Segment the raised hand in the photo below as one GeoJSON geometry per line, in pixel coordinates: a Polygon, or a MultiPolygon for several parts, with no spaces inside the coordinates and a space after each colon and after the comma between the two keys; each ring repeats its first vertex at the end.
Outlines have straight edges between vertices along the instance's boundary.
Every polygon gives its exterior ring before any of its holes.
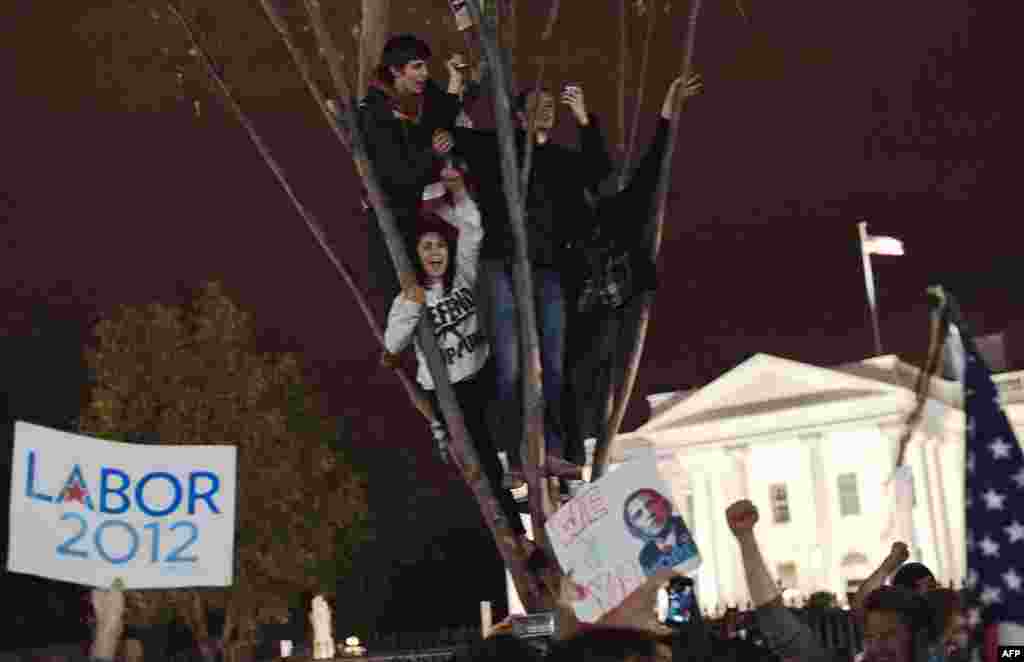
{"type": "Polygon", "coordinates": [[[742,538],[748,536],[752,536],[754,527],[759,519],[759,514],[755,505],[750,500],[740,500],[729,506],[726,511],[726,516],[730,529],[737,538],[742,538]]]}
{"type": "Polygon", "coordinates": [[[582,125],[586,125],[588,121],[584,95],[582,88],[576,85],[565,87],[560,98],[562,103],[569,106],[577,120],[582,125]]]}
{"type": "Polygon", "coordinates": [[[897,541],[893,543],[890,553],[888,556],[887,560],[893,568],[897,568],[907,561],[909,558],[909,549],[906,543],[897,541]]]}
{"type": "Polygon", "coordinates": [[[423,304],[425,303],[425,292],[422,286],[416,283],[406,286],[402,291],[402,296],[406,299],[414,303],[423,304]]]}
{"type": "Polygon", "coordinates": [[[450,132],[439,128],[433,135],[432,146],[435,154],[442,156],[450,152],[454,145],[454,140],[450,132]]]}
{"type": "Polygon", "coordinates": [[[124,592],[118,588],[113,588],[108,590],[98,589],[93,589],[91,593],[91,601],[96,617],[98,629],[119,627],[122,622],[125,605],[124,592]]]}
{"type": "Polygon", "coordinates": [[[399,366],[400,362],[400,355],[391,353],[385,350],[382,354],[381,359],[381,365],[386,368],[393,369],[399,366]]]}
{"type": "Polygon", "coordinates": [[[461,93],[464,83],[464,71],[468,66],[461,54],[455,53],[445,62],[449,75],[449,81],[448,92],[452,94],[457,94],[461,93]]]}
{"type": "MultiPolygon", "coordinates": [[[[674,97],[679,86],[683,84],[683,78],[680,76],[675,79],[670,86],[666,94],[661,113],[662,118],[666,119],[670,119],[672,114],[674,97]]],[[[688,99],[701,93],[703,88],[703,84],[701,78],[698,74],[691,74],[683,88],[683,101],[684,105],[688,99]]]]}

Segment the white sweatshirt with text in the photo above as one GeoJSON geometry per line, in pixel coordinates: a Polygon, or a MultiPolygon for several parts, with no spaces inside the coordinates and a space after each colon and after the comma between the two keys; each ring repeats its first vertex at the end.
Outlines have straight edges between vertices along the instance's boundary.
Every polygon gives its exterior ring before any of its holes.
{"type": "Polygon", "coordinates": [[[453,207],[444,204],[437,211],[438,215],[460,231],[454,263],[449,262],[449,268],[456,268],[451,292],[444,293],[442,283],[425,290],[426,305],[411,301],[399,293],[391,307],[385,332],[385,345],[388,352],[398,354],[414,341],[418,363],[417,380],[426,390],[434,390],[434,384],[428,369],[425,357],[415,337],[417,326],[425,308],[432,321],[442,357],[447,367],[450,381],[454,384],[474,376],[485,364],[489,356],[489,345],[478,316],[474,293],[478,270],[479,251],[483,236],[480,212],[475,202],[468,197],[453,207]]]}

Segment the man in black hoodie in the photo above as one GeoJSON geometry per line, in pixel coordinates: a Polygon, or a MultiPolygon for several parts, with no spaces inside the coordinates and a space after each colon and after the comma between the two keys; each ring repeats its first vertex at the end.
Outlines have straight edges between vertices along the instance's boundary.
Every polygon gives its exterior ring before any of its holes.
{"type": "MultiPolygon", "coordinates": [[[[438,172],[435,150],[443,153],[447,148],[442,130],[453,128],[462,106],[460,98],[465,83],[458,56],[447,61],[449,84],[446,93],[430,78],[427,63],[432,54],[427,44],[413,35],[405,34],[390,38],[384,47],[374,80],[370,83],[367,95],[359,104],[358,119],[368,156],[380,185],[389,201],[401,232],[407,233],[415,217],[424,187],[436,181],[438,172]]],[[[370,281],[385,306],[383,316],[393,297],[401,289],[374,211],[364,203],[368,211],[368,253],[370,281]]]]}
{"type": "MultiPolygon", "coordinates": [[[[674,94],[683,81],[681,77],[674,80],[667,91],[651,144],[623,191],[598,199],[595,205],[596,223],[594,229],[599,235],[601,244],[627,254],[632,287],[616,308],[598,305],[583,312],[578,305],[587,270],[582,265],[566,284],[567,299],[570,303],[567,348],[567,364],[569,368],[564,413],[569,442],[568,457],[575,462],[583,462],[582,439],[600,434],[600,417],[604,416],[609,385],[612,374],[612,359],[616,345],[632,340],[619,337],[621,312],[631,297],[656,287],[656,268],[644,243],[645,234],[653,219],[653,207],[668,137],[674,94]]],[[[701,92],[702,85],[699,76],[693,75],[683,89],[683,101],[701,92]]],[[[590,267],[600,269],[603,265],[597,264],[590,267]]]]}
{"type": "MultiPolygon", "coordinates": [[[[580,129],[581,151],[571,149],[548,140],[556,120],[554,96],[547,90],[526,90],[516,98],[513,111],[519,127],[516,138],[520,164],[526,147],[528,115],[535,115],[535,139],[531,175],[526,198],[526,223],[528,258],[531,264],[542,368],[545,412],[546,473],[566,477],[580,477],[580,468],[565,462],[562,404],[566,310],[562,271],[569,242],[593,228],[593,214],[585,200],[585,190],[594,191],[613,170],[596,118],[586,110],[582,89],[573,85],[562,90],[561,102],[569,106],[580,129]]],[[[520,342],[513,279],[514,243],[502,180],[496,131],[455,130],[455,151],[467,159],[478,183],[478,203],[482,210],[485,234],[481,252],[481,293],[486,305],[497,377],[496,411],[492,412],[495,427],[510,464],[505,486],[513,489],[523,483],[519,443],[522,435],[519,380],[520,342]]]]}

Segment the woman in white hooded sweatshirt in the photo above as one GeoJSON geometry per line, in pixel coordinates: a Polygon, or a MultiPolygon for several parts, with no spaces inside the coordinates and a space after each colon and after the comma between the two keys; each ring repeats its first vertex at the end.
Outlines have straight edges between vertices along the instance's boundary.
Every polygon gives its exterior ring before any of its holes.
{"type": "MultiPolygon", "coordinates": [[[[415,336],[422,314],[430,315],[443,361],[479,459],[511,528],[517,534],[519,546],[528,554],[532,549],[511,493],[501,488],[503,473],[486,420],[486,413],[494,393],[494,377],[489,345],[478,314],[474,293],[477,278],[479,249],[484,235],[480,211],[467,188],[463,174],[464,168],[449,161],[441,171],[442,182],[429,186],[424,194],[425,202],[410,240],[417,283],[404,289],[395,299],[391,307],[385,333],[385,365],[393,365],[402,351],[413,342],[418,364],[417,381],[426,390],[436,413],[441,411],[433,382],[421,348],[415,336]]],[[[439,421],[432,425],[436,437],[445,435],[439,421]]]]}

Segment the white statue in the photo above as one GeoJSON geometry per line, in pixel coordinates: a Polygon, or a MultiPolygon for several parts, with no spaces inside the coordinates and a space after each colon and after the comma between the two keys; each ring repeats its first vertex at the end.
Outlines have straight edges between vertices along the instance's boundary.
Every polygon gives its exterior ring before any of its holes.
{"type": "Polygon", "coordinates": [[[312,602],[312,610],[309,615],[313,629],[313,659],[318,660],[328,660],[335,658],[335,648],[334,641],[331,635],[331,614],[329,606],[323,596],[316,596],[312,602]]]}

